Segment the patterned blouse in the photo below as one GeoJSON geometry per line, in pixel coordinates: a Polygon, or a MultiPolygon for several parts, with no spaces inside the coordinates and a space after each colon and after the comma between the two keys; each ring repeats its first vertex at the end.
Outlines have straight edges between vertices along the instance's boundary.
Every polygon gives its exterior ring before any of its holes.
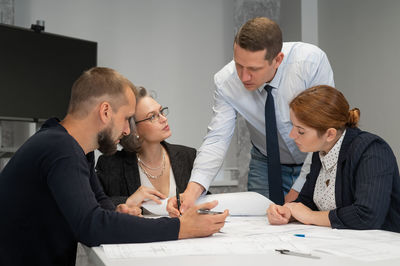
{"type": "Polygon", "coordinates": [[[313,200],[316,205],[320,211],[327,211],[332,210],[336,208],[335,193],[335,189],[337,166],[338,158],[341,147],[346,131],[346,129],[342,135],[330,151],[326,155],[324,152],[320,152],[319,154],[322,166],[318,177],[316,183],[314,191],[313,200]]]}

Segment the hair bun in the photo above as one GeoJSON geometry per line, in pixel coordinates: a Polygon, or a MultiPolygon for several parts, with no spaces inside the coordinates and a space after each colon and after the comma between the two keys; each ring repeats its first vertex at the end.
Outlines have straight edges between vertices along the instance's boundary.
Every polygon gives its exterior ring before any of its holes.
{"type": "Polygon", "coordinates": [[[350,110],[349,111],[349,118],[347,123],[346,126],[351,127],[357,127],[360,117],[360,110],[358,108],[354,108],[350,110]]]}

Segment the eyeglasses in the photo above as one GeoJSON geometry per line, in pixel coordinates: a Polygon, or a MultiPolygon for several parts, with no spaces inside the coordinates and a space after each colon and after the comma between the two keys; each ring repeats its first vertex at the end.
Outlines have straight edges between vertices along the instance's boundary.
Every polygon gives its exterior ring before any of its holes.
{"type": "Polygon", "coordinates": [[[169,114],[169,110],[168,107],[165,107],[161,109],[159,113],[155,114],[153,114],[149,117],[145,119],[138,121],[135,122],[135,124],[137,124],[141,122],[147,121],[147,120],[153,123],[159,120],[161,114],[164,118],[165,117],[169,114]]]}

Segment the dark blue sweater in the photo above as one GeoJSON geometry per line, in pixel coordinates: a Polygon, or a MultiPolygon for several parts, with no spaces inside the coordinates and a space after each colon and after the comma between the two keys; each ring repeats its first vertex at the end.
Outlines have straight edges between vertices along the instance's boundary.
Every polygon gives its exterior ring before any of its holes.
{"type": "Polygon", "coordinates": [[[177,239],[180,225],[178,218],[147,219],[114,212],[115,207],[110,200],[104,193],[94,171],[93,158],[88,159],[80,146],[72,136],[60,125],[56,119],[49,119],[42,128],[23,145],[15,154],[0,174],[0,209],[2,214],[0,220],[0,265],[75,265],[76,247],[78,241],[88,246],[96,246],[109,243],[127,243],[169,240],[177,239]]]}

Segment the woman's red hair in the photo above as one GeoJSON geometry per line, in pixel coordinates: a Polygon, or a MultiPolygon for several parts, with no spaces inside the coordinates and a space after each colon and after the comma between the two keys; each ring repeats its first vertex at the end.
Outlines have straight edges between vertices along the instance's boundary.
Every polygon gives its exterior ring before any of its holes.
{"type": "Polygon", "coordinates": [[[349,105],[346,99],[342,93],[336,89],[327,85],[320,85],[308,89],[302,92],[290,102],[290,107],[298,120],[309,127],[316,129],[319,135],[321,135],[325,133],[327,129],[332,128],[343,131],[347,127],[357,127],[360,116],[360,111],[357,107],[349,111],[349,105]]]}

